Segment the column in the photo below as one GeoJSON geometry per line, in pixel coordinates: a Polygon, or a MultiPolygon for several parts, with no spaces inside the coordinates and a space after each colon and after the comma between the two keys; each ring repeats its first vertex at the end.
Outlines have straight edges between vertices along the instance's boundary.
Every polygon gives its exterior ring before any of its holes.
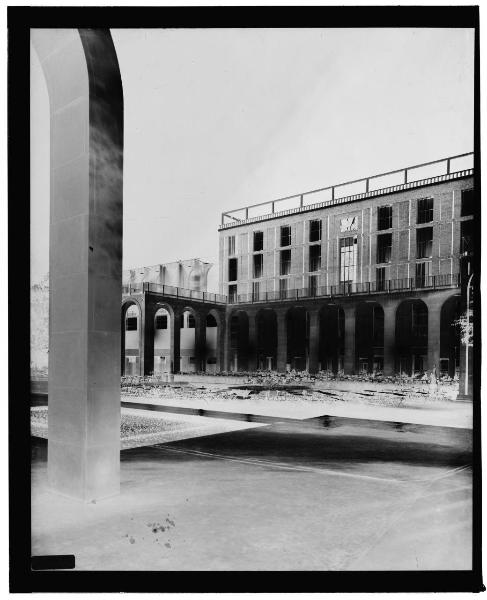
{"type": "Polygon", "coordinates": [[[384,376],[392,376],[395,372],[395,326],[397,302],[388,302],[383,305],[384,315],[384,376]]]}
{"type": "Polygon", "coordinates": [[[319,350],[319,314],[318,309],[309,310],[309,346],[308,350],[309,354],[309,372],[314,373],[318,372],[319,350]]]}
{"type": "Polygon", "coordinates": [[[248,368],[249,371],[253,371],[257,370],[257,332],[256,313],[248,313],[248,342],[247,346],[248,368]]]}
{"type": "Polygon", "coordinates": [[[120,308],[122,277],[122,209],[123,93],[115,49],[109,31],[98,29],[32,29],[31,38],[45,74],[50,103],[50,241],[49,274],[50,278],[49,361],[49,429],[48,482],[50,490],[85,501],[99,499],[119,493],[120,467],[120,352],[121,345],[120,308]]]}
{"type": "Polygon", "coordinates": [[[343,305],[345,320],[344,324],[345,328],[344,351],[344,370],[345,374],[355,374],[355,364],[356,360],[355,353],[355,305],[343,305]]]}
{"type": "Polygon", "coordinates": [[[173,374],[180,372],[180,312],[175,310],[173,315],[171,315],[171,323],[170,338],[171,342],[170,347],[170,373],[173,374]]]}
{"type": "Polygon", "coordinates": [[[287,356],[287,334],[286,311],[278,311],[277,314],[277,371],[282,372],[286,372],[287,356]]]}
{"type": "Polygon", "coordinates": [[[149,304],[146,293],[144,293],[144,300],[142,307],[140,318],[139,345],[140,375],[147,376],[153,374],[154,368],[154,311],[149,304]]]}
{"type": "Polygon", "coordinates": [[[224,341],[223,364],[223,370],[228,373],[230,370],[231,360],[231,329],[230,325],[231,321],[231,315],[228,311],[224,316],[225,325],[224,336],[224,341]]]}
{"type": "Polygon", "coordinates": [[[204,314],[198,314],[196,319],[195,326],[195,356],[199,371],[206,371],[206,313],[204,314]]]}
{"type": "Polygon", "coordinates": [[[436,367],[436,373],[439,374],[440,358],[440,346],[441,324],[441,297],[429,296],[426,301],[428,309],[428,349],[426,369],[431,373],[434,367],[436,367]]]}

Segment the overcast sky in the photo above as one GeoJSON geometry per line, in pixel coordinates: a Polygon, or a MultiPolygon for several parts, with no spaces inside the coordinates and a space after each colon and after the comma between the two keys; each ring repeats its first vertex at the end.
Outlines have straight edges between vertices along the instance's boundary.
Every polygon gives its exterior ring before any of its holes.
{"type": "MultiPolygon", "coordinates": [[[[172,30],[112,30],[123,80],[125,113],[124,156],[124,269],[195,257],[217,263],[218,236],[217,229],[222,211],[473,150],[473,30],[430,29],[172,30]]],[[[49,133],[47,90],[36,54],[31,50],[31,163],[32,281],[38,281],[48,269],[49,133]]],[[[217,268],[210,286],[216,289],[217,268]]]]}

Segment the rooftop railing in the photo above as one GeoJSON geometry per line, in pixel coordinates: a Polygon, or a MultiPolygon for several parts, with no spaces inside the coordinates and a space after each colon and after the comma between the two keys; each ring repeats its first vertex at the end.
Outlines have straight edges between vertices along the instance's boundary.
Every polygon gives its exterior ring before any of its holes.
{"type": "Polygon", "coordinates": [[[368,197],[380,193],[389,193],[411,187],[416,187],[420,182],[424,185],[428,183],[435,183],[473,174],[473,161],[474,153],[470,152],[379,174],[297,194],[228,211],[222,213],[220,230],[241,224],[269,219],[275,216],[284,216],[307,210],[311,210],[368,197]]]}

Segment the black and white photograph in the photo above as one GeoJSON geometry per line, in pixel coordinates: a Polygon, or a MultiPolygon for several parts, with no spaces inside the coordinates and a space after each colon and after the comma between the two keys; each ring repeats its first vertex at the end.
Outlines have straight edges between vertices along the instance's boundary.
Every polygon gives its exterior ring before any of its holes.
{"type": "Polygon", "coordinates": [[[84,591],[83,576],[94,577],[89,591],[144,591],[144,574],[153,591],[263,591],[254,576],[261,574],[269,591],[286,592],[293,572],[303,584],[297,591],[483,591],[480,563],[480,202],[479,7],[271,7],[267,9],[193,8],[9,8],[9,131],[19,128],[18,137],[9,135],[9,312],[9,323],[25,322],[10,331],[10,499],[11,591],[84,591]],[[14,254],[19,242],[27,249],[24,260],[14,254]],[[22,505],[30,518],[18,525],[22,505]],[[22,563],[21,531],[27,533],[22,563]]]}

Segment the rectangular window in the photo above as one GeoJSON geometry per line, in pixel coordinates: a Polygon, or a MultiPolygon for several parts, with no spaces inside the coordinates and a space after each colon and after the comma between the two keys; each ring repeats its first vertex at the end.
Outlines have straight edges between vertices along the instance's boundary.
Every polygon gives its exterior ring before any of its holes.
{"type": "Polygon", "coordinates": [[[233,284],[235,285],[229,285],[228,288],[228,298],[230,303],[232,303],[236,302],[237,298],[237,285],[233,284]]]}
{"type": "Polygon", "coordinates": [[[281,226],[280,231],[280,245],[281,247],[290,246],[292,242],[291,235],[291,226],[281,226]]]}
{"type": "Polygon", "coordinates": [[[387,234],[382,234],[377,236],[377,263],[387,263],[391,262],[392,252],[392,234],[391,233],[387,234]]]}
{"type": "Polygon", "coordinates": [[[321,245],[314,245],[309,247],[309,271],[312,272],[320,270],[321,266],[321,245]]]}
{"type": "Polygon", "coordinates": [[[312,220],[310,222],[309,241],[312,242],[321,241],[322,237],[322,221],[320,220],[312,220]]]}
{"type": "Polygon", "coordinates": [[[461,195],[461,217],[474,215],[474,189],[469,189],[467,190],[462,190],[461,195]]]}
{"type": "Polygon", "coordinates": [[[357,237],[340,238],[340,282],[345,283],[352,283],[356,282],[357,249],[357,237]]]}
{"type": "Polygon", "coordinates": [[[280,279],[279,282],[279,288],[280,298],[283,299],[287,298],[288,284],[289,279],[280,279]]]}
{"type": "Polygon", "coordinates": [[[260,291],[260,282],[253,282],[252,287],[252,291],[254,301],[259,299],[260,291]]]}
{"type": "Polygon", "coordinates": [[[235,253],[235,236],[230,236],[227,238],[228,242],[228,255],[233,256],[235,253]]]}
{"type": "Polygon", "coordinates": [[[469,220],[460,222],[460,233],[461,237],[460,250],[461,254],[467,255],[473,253],[473,220],[469,220]]]}
{"type": "Polygon", "coordinates": [[[263,231],[255,231],[253,235],[253,250],[256,251],[262,251],[263,249],[263,244],[264,236],[263,231]]]}
{"type": "Polygon", "coordinates": [[[253,277],[255,278],[259,278],[263,277],[263,255],[261,254],[255,254],[257,255],[253,255],[253,277]]]}
{"type": "Polygon", "coordinates": [[[318,277],[315,275],[311,275],[308,279],[308,292],[310,296],[314,296],[317,294],[318,284],[318,277]]]}
{"type": "Polygon", "coordinates": [[[193,314],[189,313],[188,316],[188,328],[195,328],[195,319],[193,314]]]}
{"type": "Polygon", "coordinates": [[[418,200],[417,209],[417,224],[427,223],[433,221],[433,198],[424,198],[418,200]]]}
{"type": "Polygon", "coordinates": [[[392,228],[392,206],[384,206],[378,208],[378,217],[377,230],[384,230],[392,228]]]}
{"type": "Polygon", "coordinates": [[[431,261],[424,261],[426,262],[416,263],[416,286],[419,287],[425,286],[430,284],[431,268],[431,261]]]}
{"type": "Polygon", "coordinates": [[[238,266],[238,259],[236,258],[230,258],[228,262],[228,280],[231,281],[236,281],[238,277],[237,278],[238,266]]]}
{"type": "Polygon", "coordinates": [[[159,315],[157,316],[156,317],[155,328],[160,330],[165,329],[167,329],[167,315],[159,315]]]}
{"type": "Polygon", "coordinates": [[[136,331],[137,329],[137,317],[128,317],[126,320],[126,330],[129,331],[136,331]]]}
{"type": "Polygon", "coordinates": [[[280,274],[283,275],[289,275],[291,271],[291,250],[289,249],[287,250],[282,250],[280,253],[280,274]]]}
{"type": "Polygon", "coordinates": [[[416,244],[417,248],[416,257],[419,259],[424,258],[428,258],[432,257],[433,245],[433,227],[426,227],[424,228],[417,229],[416,234],[416,244]]]}
{"type": "Polygon", "coordinates": [[[377,291],[384,291],[386,286],[386,267],[378,267],[380,268],[376,268],[376,287],[377,291]]]}

